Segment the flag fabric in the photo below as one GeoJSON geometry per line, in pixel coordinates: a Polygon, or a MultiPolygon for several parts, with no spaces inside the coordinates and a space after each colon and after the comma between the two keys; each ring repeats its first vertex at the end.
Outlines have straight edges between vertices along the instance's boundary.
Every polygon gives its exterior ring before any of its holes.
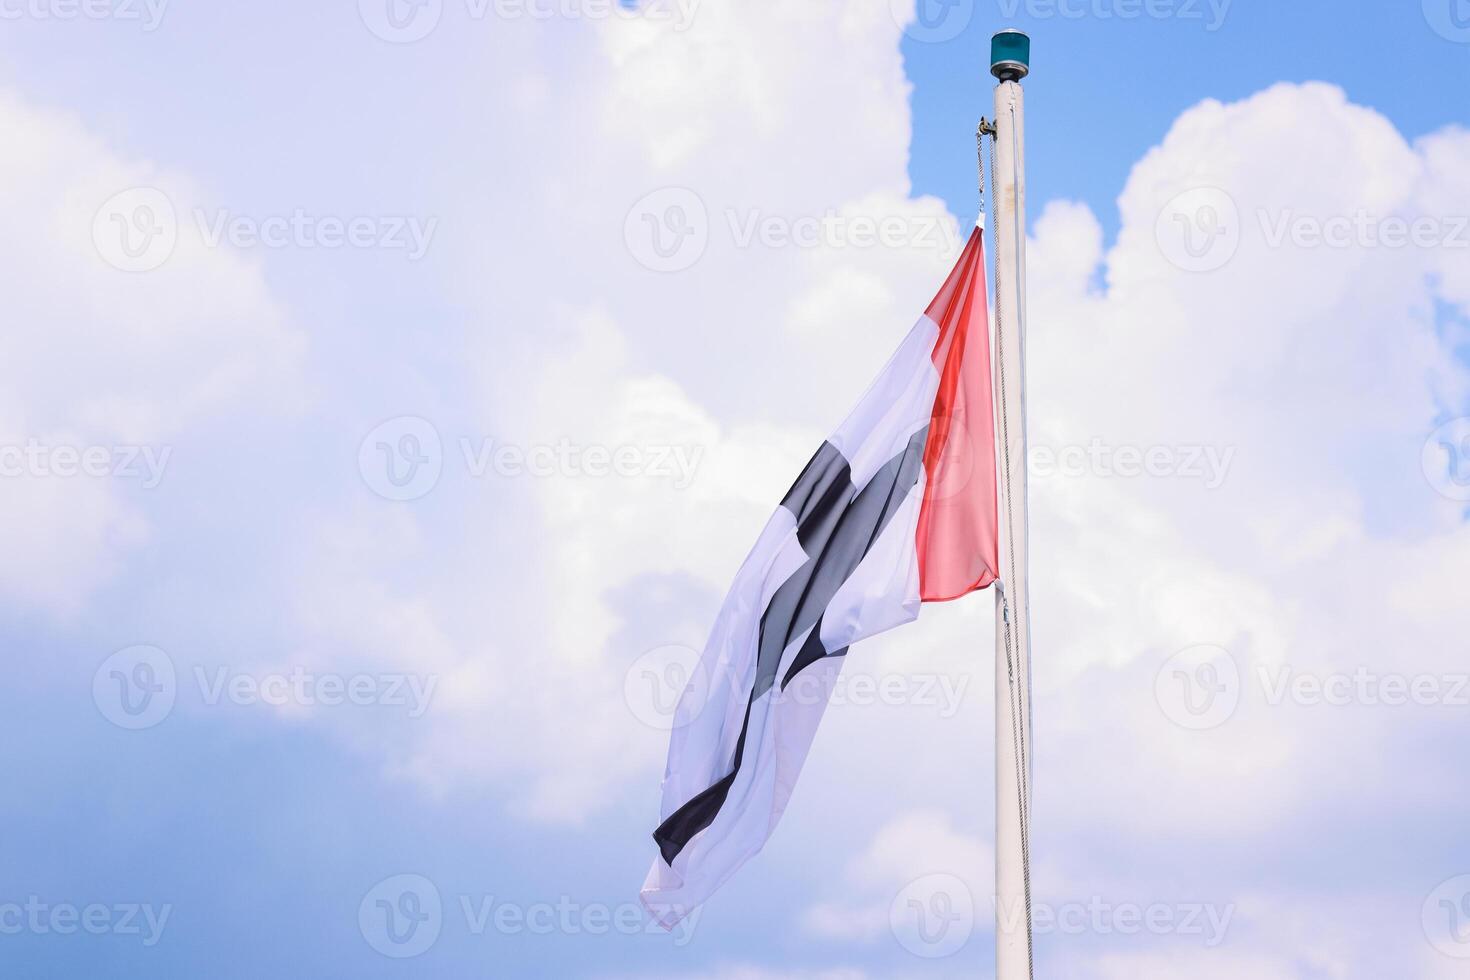
{"type": "Polygon", "coordinates": [[[664,782],[656,858],[641,892],[645,906],[668,929],[702,903],[764,845],[785,809],[851,644],[917,618],[921,602],[950,600],[992,584],[997,574],[997,486],[983,233],[977,228],[940,292],[838,430],[817,451],[786,495],[740,569],[714,624],[697,669],[676,709],[664,782]]]}

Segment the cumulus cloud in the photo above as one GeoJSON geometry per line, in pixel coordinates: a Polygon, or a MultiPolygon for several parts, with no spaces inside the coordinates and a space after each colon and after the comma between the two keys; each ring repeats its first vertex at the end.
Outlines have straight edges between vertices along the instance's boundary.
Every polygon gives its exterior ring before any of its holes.
{"type": "MultiPolygon", "coordinates": [[[[467,340],[476,402],[464,407],[467,428],[520,448],[633,449],[643,467],[628,477],[590,478],[578,468],[494,484],[494,522],[467,517],[437,554],[454,588],[423,594],[436,626],[464,663],[479,663],[497,682],[485,701],[438,704],[429,723],[412,728],[410,771],[434,787],[505,777],[523,780],[517,808],[546,820],[583,820],[611,795],[657,773],[667,734],[640,721],[623,700],[626,675],[645,651],[670,644],[698,647],[727,581],[790,480],[921,312],[968,233],[935,198],[911,199],[906,171],[908,111],[897,26],[883,5],[825,5],[821,11],[772,3],[703,5],[689,32],[675,33],[641,21],[595,24],[567,42],[586,54],[550,88],[526,83],[537,71],[507,42],[486,71],[522,80],[448,159],[498,158],[504,131],[525,131],[542,150],[505,159],[498,190],[460,229],[515,223],[513,236],[464,236],[448,248],[467,271],[457,282],[483,324],[467,340]],[[648,269],[624,233],[640,199],[672,189],[691,192],[710,244],[674,275],[648,269]],[[494,640],[485,640],[455,606],[466,594],[503,595],[507,568],[479,556],[506,553],[508,526],[527,529],[536,545],[516,561],[523,599],[495,613],[494,640]],[[633,584],[655,582],[689,597],[689,609],[632,612],[633,584]],[[511,753],[485,749],[525,730],[538,732],[511,753]],[[673,452],[688,466],[658,471],[673,452]],[[553,151],[573,131],[576,145],[553,151]]],[[[450,507],[440,496],[414,503],[412,521],[436,526],[450,507]]],[[[347,619],[365,625],[392,614],[365,589],[361,605],[347,619]]],[[[391,582],[401,566],[387,558],[364,561],[361,574],[391,582]]],[[[360,534],[371,535],[378,510],[369,506],[349,519],[360,534]]],[[[510,33],[543,30],[527,23],[504,25],[510,33]]],[[[308,592],[332,590],[323,579],[308,592]]]]}
{"type": "Polygon", "coordinates": [[[1414,861],[1343,894],[1315,890],[1300,844],[1325,826],[1333,849],[1394,832],[1403,816],[1392,801],[1415,797],[1442,812],[1463,810],[1462,793],[1401,754],[1454,717],[1453,702],[1421,707],[1383,700],[1371,683],[1385,676],[1424,680],[1452,699],[1464,621],[1455,594],[1470,540],[1459,507],[1437,494],[1418,466],[1422,444],[1439,420],[1466,410],[1466,372],[1438,308],[1467,313],[1456,284],[1464,253],[1451,239],[1397,247],[1376,236],[1395,219],[1428,221],[1454,236],[1454,197],[1470,141],[1453,129],[1410,145],[1384,118],[1326,85],[1281,85],[1236,104],[1205,103],[1187,112],[1135,168],[1120,198],[1121,232],[1106,252],[1098,222],[1084,205],[1051,202],[1033,224],[1030,356],[1032,444],[1058,455],[1081,449],[1076,470],[1038,467],[1033,480],[1033,611],[1035,627],[1038,900],[1240,905],[1222,949],[1165,936],[1131,941],[1097,935],[1077,954],[1043,937],[1040,948],[1077,976],[1374,975],[1364,964],[1419,962],[1434,976],[1416,911],[1437,878],[1414,861]],[[1238,673],[1230,716],[1194,731],[1161,691],[1176,653],[1205,643],[1226,649],[1238,673]],[[1190,267],[1169,223],[1180,197],[1200,192],[1183,218],[1233,220],[1238,242],[1208,268],[1190,267]],[[1243,852],[1298,868],[1295,883],[1264,890],[1237,858],[1243,852]],[[1312,682],[1339,683],[1366,672],[1370,680],[1340,703],[1311,699],[1312,682]],[[1339,244],[1276,234],[1287,227],[1367,227],[1339,244]],[[1115,452],[1162,449],[1160,472],[1128,476],[1115,452]],[[1212,449],[1229,462],[1214,486],[1184,460],[1212,449]],[[1304,901],[1322,914],[1307,921],[1285,910],[1304,901]],[[1319,918],[1376,927],[1325,928],[1319,918]]]}
{"type": "Polygon", "coordinates": [[[90,593],[125,567],[129,553],[148,540],[150,526],[133,492],[149,483],[135,464],[142,447],[165,454],[171,441],[195,433],[226,410],[255,402],[277,405],[298,398],[296,368],[303,344],[253,266],[187,232],[165,238],[202,193],[186,175],[118,153],[71,117],[0,91],[0,122],[8,136],[0,150],[0,213],[15,232],[0,242],[0,292],[5,296],[6,324],[0,335],[0,444],[5,445],[5,476],[0,479],[0,533],[10,544],[0,562],[0,598],[18,608],[75,613],[90,593]],[[102,453],[78,476],[79,463],[56,450],[102,453]],[[141,264],[131,271],[129,249],[141,264]]]}
{"type": "Polygon", "coordinates": [[[849,861],[845,874],[844,897],[828,899],[808,909],[803,926],[811,933],[824,938],[872,941],[889,935],[891,907],[903,890],[927,876],[946,875],[959,879],[975,901],[992,891],[987,882],[993,880],[994,854],[990,847],[976,837],[958,832],[949,813],[933,810],[918,810],[900,814],[880,829],[865,849],[849,861]]]}
{"type": "MultiPolygon", "coordinates": [[[[1331,824],[1340,847],[1393,826],[1393,799],[1462,812],[1463,794],[1395,761],[1426,716],[1383,706],[1274,703],[1262,678],[1371,669],[1433,675],[1455,669],[1463,623],[1454,589],[1469,555],[1462,511],[1424,482],[1419,451],[1435,423],[1463,411],[1470,384],[1442,310],[1470,314],[1463,262],[1449,245],[1390,247],[1355,230],[1452,212],[1464,195],[1470,136],[1450,129],[1409,144],[1387,120],[1328,85],[1280,85],[1240,102],[1196,105],[1138,162],[1119,198],[1120,233],[1110,245],[1086,206],[1056,201],[1038,209],[1031,248],[1030,399],[1033,446],[1082,458],[1081,472],[1036,472],[1033,487],[1038,893],[1049,898],[1229,903],[1249,892],[1270,909],[1287,900],[1288,885],[1250,880],[1251,862],[1300,859],[1280,838],[1331,824]],[[1238,705],[1223,725],[1189,731],[1158,702],[1156,683],[1173,653],[1205,643],[1225,649],[1239,672],[1238,705]],[[1345,244],[1310,244],[1298,231],[1346,219],[1345,244]],[[1160,461],[1162,472],[1129,477],[1120,450],[1160,461]],[[1222,218],[1234,236],[1223,259],[1210,252],[1222,218]]],[[[522,445],[686,447],[701,454],[690,485],[642,473],[609,480],[566,471],[500,484],[476,499],[441,494],[413,504],[398,553],[337,554],[336,540],[375,534],[385,511],[374,501],[307,541],[305,594],[332,598],[312,611],[309,650],[413,647],[454,681],[392,767],[440,789],[485,781],[504,788],[518,811],[546,821],[582,820],[630,791],[653,796],[665,735],[641,723],[624,701],[625,672],[652,646],[699,644],[724,586],[789,478],[860,390],[930,296],[966,223],[909,194],[905,151],[909,123],[897,28],[882,5],[843,7],[841,32],[803,6],[709,2],[684,36],[626,22],[586,26],[553,86],[522,81],[465,142],[460,159],[486,159],[492,131],[524,135],[540,152],[509,155],[496,183],[468,199],[455,288],[480,325],[467,334],[468,425],[522,445]],[[674,271],[651,268],[628,228],[679,233],[700,221],[705,247],[674,271]],[[855,217],[937,227],[940,246],[855,244],[855,217]],[[810,218],[841,230],[795,246],[782,236],[810,218]],[[404,556],[436,566],[426,582],[403,576],[404,556]],[[513,247],[478,230],[496,221],[515,226],[513,247]],[[683,208],[636,213],[652,194],[683,208]]],[[[893,884],[931,864],[972,869],[982,896],[989,820],[953,816],[984,799],[990,614],[986,599],[928,612],[915,626],[856,651],[848,670],[928,671],[981,680],[963,719],[921,718],[917,707],[832,713],[788,816],[788,834],[831,830],[798,866],[767,859],[745,875],[848,878],[860,898],[814,889],[803,927],[826,942],[880,936],[893,884]]],[[[1221,953],[1103,948],[1075,976],[1232,968],[1264,976],[1293,975],[1292,941],[1247,907],[1221,953]]],[[[1393,898],[1414,930],[1413,889],[1433,886],[1407,874],[1364,887],[1363,903],[1393,898]]],[[[1423,938],[1397,927],[1372,942],[1417,957],[1423,938]]],[[[520,71],[507,43],[490,72],[520,71]]]]}

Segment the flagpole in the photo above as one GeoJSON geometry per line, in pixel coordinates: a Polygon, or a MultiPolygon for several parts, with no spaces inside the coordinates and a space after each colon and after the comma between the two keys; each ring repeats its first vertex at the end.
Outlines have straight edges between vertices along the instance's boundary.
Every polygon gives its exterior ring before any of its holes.
{"type": "Polygon", "coordinates": [[[1026,311],[1025,244],[1024,107],[1021,81],[1029,72],[1029,37],[1014,30],[1001,32],[992,39],[992,74],[999,80],[994,95],[992,189],[995,211],[995,394],[999,475],[1000,577],[996,594],[995,719],[996,831],[996,980],[1031,980],[1033,973],[1029,847],[1031,787],[1030,623],[1027,572],[1027,450],[1025,400],[1025,335],[1026,311]]]}

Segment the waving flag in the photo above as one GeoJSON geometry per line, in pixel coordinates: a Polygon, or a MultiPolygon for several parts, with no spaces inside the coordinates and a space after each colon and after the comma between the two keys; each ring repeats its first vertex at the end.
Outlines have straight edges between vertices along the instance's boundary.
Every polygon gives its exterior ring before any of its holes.
{"type": "Polygon", "coordinates": [[[663,788],[661,824],[653,834],[659,850],[641,895],[657,920],[670,928],[700,904],[763,846],[784,811],[851,643],[916,619],[921,602],[951,600],[995,581],[997,565],[997,490],[983,236],[977,228],[941,291],[840,428],[814,455],[781,503],[741,568],[713,627],[696,676],[678,705],[663,788]]]}

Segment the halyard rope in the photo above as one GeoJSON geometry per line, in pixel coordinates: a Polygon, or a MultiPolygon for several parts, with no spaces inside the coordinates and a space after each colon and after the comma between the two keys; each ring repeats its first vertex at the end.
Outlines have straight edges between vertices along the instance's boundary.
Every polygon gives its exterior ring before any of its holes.
{"type": "Polygon", "coordinates": [[[983,220],[986,208],[985,201],[984,148],[984,138],[986,134],[985,121],[983,117],[976,133],[977,149],[977,161],[979,192],[979,214],[983,220]]]}

